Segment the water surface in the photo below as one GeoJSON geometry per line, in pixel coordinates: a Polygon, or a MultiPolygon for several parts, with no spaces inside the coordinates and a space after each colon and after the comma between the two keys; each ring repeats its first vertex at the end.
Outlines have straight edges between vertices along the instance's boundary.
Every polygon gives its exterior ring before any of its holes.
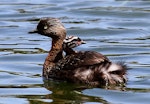
{"type": "Polygon", "coordinates": [[[13,101],[16,104],[45,104],[50,103],[61,104],[65,103],[74,104],[81,104],[79,103],[88,104],[149,104],[150,100],[150,47],[150,23],[149,19],[150,15],[150,0],[81,0],[71,1],[69,0],[42,0],[38,1],[32,0],[1,0],[0,3],[0,74],[0,104],[12,104],[13,101]],[[67,35],[77,35],[88,43],[75,49],[78,50],[93,50],[101,53],[109,57],[114,62],[121,60],[126,62],[130,69],[127,76],[128,80],[126,87],[122,88],[107,89],[103,88],[82,88],[83,86],[65,82],[49,81],[43,81],[41,76],[42,70],[42,65],[51,46],[51,39],[35,34],[28,34],[28,31],[33,30],[41,17],[56,17],[60,19],[67,29],[67,35]]]}

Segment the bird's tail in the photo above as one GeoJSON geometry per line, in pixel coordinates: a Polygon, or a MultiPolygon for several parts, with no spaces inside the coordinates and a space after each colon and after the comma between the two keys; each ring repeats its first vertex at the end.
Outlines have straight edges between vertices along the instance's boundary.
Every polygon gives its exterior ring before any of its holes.
{"type": "Polygon", "coordinates": [[[106,84],[112,84],[110,85],[114,84],[118,84],[125,83],[127,81],[126,74],[127,69],[128,69],[124,62],[119,62],[115,63],[109,63],[109,65],[107,65],[101,69],[101,72],[102,78],[106,84]]]}

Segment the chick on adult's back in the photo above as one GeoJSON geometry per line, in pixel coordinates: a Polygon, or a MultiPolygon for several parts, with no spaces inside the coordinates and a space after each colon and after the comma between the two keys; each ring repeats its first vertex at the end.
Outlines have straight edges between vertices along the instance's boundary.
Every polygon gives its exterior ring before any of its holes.
{"type": "Polygon", "coordinates": [[[36,30],[29,33],[38,33],[42,35],[47,36],[52,38],[52,46],[46,59],[45,60],[43,67],[43,76],[48,79],[49,78],[64,80],[77,83],[83,83],[91,85],[99,85],[112,84],[116,84],[125,83],[126,81],[126,74],[127,66],[122,63],[113,63],[105,56],[97,52],[91,51],[80,51],[73,54],[70,54],[63,58],[59,57],[63,50],[62,44],[66,36],[66,30],[62,23],[61,23],[59,19],[55,18],[42,18],[39,23],[36,30]]]}

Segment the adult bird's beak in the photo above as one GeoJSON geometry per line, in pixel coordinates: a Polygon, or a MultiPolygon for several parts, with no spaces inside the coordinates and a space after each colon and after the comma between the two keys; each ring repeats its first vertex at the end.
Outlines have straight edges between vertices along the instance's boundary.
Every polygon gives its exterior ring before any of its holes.
{"type": "Polygon", "coordinates": [[[30,31],[27,33],[33,34],[34,33],[38,33],[38,30],[36,29],[31,31],[30,31]]]}

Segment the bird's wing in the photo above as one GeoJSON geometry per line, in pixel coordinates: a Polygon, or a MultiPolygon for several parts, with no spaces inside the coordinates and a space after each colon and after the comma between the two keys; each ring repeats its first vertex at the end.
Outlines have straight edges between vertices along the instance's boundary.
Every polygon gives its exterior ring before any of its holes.
{"type": "Polygon", "coordinates": [[[72,69],[84,66],[88,66],[101,63],[105,62],[109,62],[109,59],[105,56],[99,53],[92,51],[83,51],[85,52],[80,51],[82,52],[78,52],[74,54],[68,55],[62,59],[57,62],[55,66],[57,68],[55,69],[65,70],[72,69]]]}

